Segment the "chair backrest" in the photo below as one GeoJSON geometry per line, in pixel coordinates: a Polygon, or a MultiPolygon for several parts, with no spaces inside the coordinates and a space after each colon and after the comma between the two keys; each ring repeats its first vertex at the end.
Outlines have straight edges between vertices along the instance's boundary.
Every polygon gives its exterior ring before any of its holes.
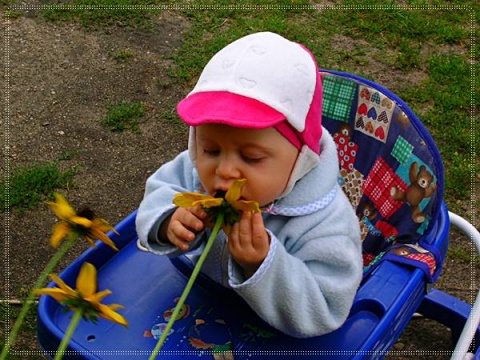
{"type": "Polygon", "coordinates": [[[421,242],[425,235],[429,232],[438,216],[443,194],[443,166],[439,152],[431,136],[413,111],[396,95],[379,85],[363,78],[346,73],[321,70],[323,85],[323,126],[332,134],[337,145],[340,169],[340,182],[358,216],[362,234],[365,270],[365,274],[388,253],[397,255],[405,262],[415,264],[419,263],[430,277],[434,274],[436,268],[435,251],[421,242]]]}

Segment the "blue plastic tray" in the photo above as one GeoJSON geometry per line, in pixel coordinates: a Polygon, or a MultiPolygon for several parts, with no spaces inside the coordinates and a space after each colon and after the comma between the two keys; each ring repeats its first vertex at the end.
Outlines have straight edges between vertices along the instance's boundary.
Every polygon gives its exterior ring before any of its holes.
{"type": "MultiPolygon", "coordinates": [[[[329,355],[344,359],[381,358],[395,342],[416,310],[425,298],[426,284],[421,270],[385,261],[371,275],[359,290],[349,318],[339,330],[324,336],[306,339],[296,339],[277,332],[262,321],[253,312],[236,294],[213,283],[205,277],[200,276],[186,302],[188,306],[185,317],[177,321],[161,352],[169,358],[197,358],[203,355],[213,358],[211,349],[196,349],[207,344],[218,344],[213,352],[232,351],[236,359],[251,359],[252,355],[265,358],[309,356],[313,357],[329,355]]],[[[141,251],[136,247],[135,211],[116,226],[120,236],[111,234],[120,250],[117,254],[102,243],[98,243],[98,247],[89,249],[71,264],[61,275],[67,284],[73,285],[81,265],[84,261],[92,262],[98,269],[99,289],[110,289],[114,293],[105,299],[105,303],[120,303],[126,307],[121,312],[128,320],[130,325],[128,329],[101,319],[95,324],[81,322],[74,335],[65,358],[103,359],[148,357],[157,342],[158,332],[166,322],[169,312],[175,305],[174,299],[180,296],[188,279],[192,266],[186,257],[171,259],[141,251]]],[[[63,307],[50,297],[41,297],[38,309],[38,340],[47,353],[54,354],[69,323],[71,314],[63,312],[63,307]]],[[[445,253],[448,245],[448,216],[446,207],[442,206],[441,215],[436,227],[432,230],[429,241],[445,253]]]]}

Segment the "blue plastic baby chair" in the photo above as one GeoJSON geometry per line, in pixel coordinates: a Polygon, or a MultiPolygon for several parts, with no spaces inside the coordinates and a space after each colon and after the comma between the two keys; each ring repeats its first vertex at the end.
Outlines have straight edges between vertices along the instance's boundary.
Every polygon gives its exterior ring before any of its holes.
{"type": "MultiPolygon", "coordinates": [[[[473,306],[432,287],[440,273],[447,252],[449,227],[455,225],[471,238],[480,253],[480,233],[463,218],[449,212],[443,200],[443,166],[436,145],[418,118],[401,99],[380,85],[351,74],[323,70],[323,123],[332,135],[337,145],[340,167],[339,180],[357,213],[362,234],[365,275],[348,318],[341,328],[327,335],[306,339],[293,338],[278,332],[260,319],[235,293],[216,284],[200,275],[158,357],[187,358],[241,359],[260,358],[337,357],[346,359],[383,358],[416,312],[450,327],[457,344],[451,359],[480,358],[480,303],[478,299],[473,306]]],[[[193,268],[186,255],[173,259],[153,255],[138,248],[134,212],[115,227],[120,235],[110,234],[120,250],[116,253],[99,241],[97,248],[90,248],[65,269],[61,275],[65,282],[73,286],[81,264],[87,261],[97,266],[99,288],[113,290],[108,300],[126,306],[122,314],[129,320],[129,329],[100,319],[97,324],[81,322],[74,335],[65,358],[101,359],[132,358],[148,358],[173,311],[193,268]]],[[[71,314],[63,312],[63,307],[50,297],[41,297],[38,307],[38,340],[47,354],[54,354],[69,323],[71,314]]]]}

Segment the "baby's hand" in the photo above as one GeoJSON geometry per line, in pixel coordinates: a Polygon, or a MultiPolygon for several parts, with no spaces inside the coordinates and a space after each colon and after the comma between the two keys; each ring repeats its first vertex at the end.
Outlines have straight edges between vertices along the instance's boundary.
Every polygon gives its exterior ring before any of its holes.
{"type": "Polygon", "coordinates": [[[259,213],[243,212],[239,221],[233,225],[228,238],[228,245],[230,253],[233,258],[242,268],[246,277],[251,277],[259,267],[268,254],[270,243],[270,238],[264,226],[262,215],[259,213]]]}
{"type": "Polygon", "coordinates": [[[185,251],[189,250],[189,243],[196,239],[196,233],[197,233],[203,230],[205,226],[203,221],[207,219],[207,213],[199,206],[189,208],[178,208],[171,216],[164,234],[172,244],[185,251]]]}

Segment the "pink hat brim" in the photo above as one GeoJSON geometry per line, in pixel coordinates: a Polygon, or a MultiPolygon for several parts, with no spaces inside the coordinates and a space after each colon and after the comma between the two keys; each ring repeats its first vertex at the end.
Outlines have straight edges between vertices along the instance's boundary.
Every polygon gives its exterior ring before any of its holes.
{"type": "Polygon", "coordinates": [[[224,124],[237,127],[257,129],[262,129],[274,126],[286,119],[282,113],[259,101],[248,97],[225,91],[213,91],[205,92],[195,93],[187,97],[178,103],[177,107],[177,111],[181,119],[187,124],[191,126],[196,126],[208,124],[224,124]]]}

